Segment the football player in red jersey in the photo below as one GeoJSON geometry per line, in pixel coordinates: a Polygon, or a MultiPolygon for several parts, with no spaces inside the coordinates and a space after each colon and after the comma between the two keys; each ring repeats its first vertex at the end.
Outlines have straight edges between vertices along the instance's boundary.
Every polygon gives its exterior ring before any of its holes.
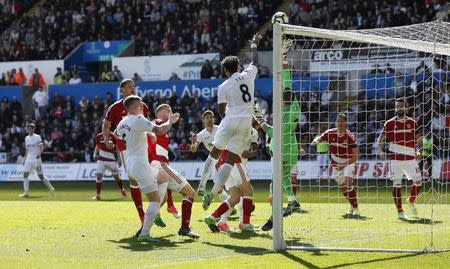
{"type": "Polygon", "coordinates": [[[410,191],[410,195],[408,201],[409,206],[413,215],[417,218],[417,209],[415,205],[415,200],[420,191],[422,179],[418,164],[416,158],[416,142],[420,147],[422,144],[422,139],[419,133],[419,128],[417,122],[413,119],[406,116],[408,104],[404,98],[400,98],[395,100],[395,110],[396,116],[385,122],[381,135],[377,138],[377,143],[380,150],[380,156],[383,160],[388,155],[390,162],[390,177],[393,182],[393,188],[392,193],[398,213],[399,220],[407,220],[407,216],[404,212],[402,206],[402,198],[401,191],[403,174],[409,180],[413,181],[410,191]],[[384,145],[385,141],[389,143],[388,154],[384,150],[384,145]]]}
{"type": "MultiPolygon", "coordinates": [[[[109,141],[109,136],[111,128],[115,129],[117,125],[127,114],[123,102],[124,99],[129,96],[135,94],[135,84],[133,80],[129,79],[123,79],[120,84],[120,88],[123,98],[118,100],[109,107],[106,113],[102,128],[102,132],[106,147],[112,149],[114,145],[109,141]]],[[[140,219],[142,225],[145,215],[143,209],[141,192],[136,181],[132,179],[129,179],[130,185],[130,192],[136,208],[138,212],[140,219]]],[[[125,142],[119,139],[117,141],[117,147],[120,152],[120,157],[124,166],[125,170],[126,170],[125,164],[127,155],[125,142]]],[[[143,104],[143,108],[144,116],[147,117],[148,115],[148,106],[145,104],[143,104]]]]}
{"type": "Polygon", "coordinates": [[[336,128],[328,129],[321,135],[312,141],[311,146],[317,146],[318,143],[325,141],[329,142],[329,151],[332,169],[335,178],[343,194],[350,203],[350,209],[346,215],[359,217],[360,213],[358,207],[356,190],[352,183],[353,179],[353,174],[355,163],[358,159],[360,154],[354,135],[347,129],[347,116],[344,114],[338,114],[336,121],[336,128]]]}
{"type": "Polygon", "coordinates": [[[123,183],[119,176],[118,170],[121,165],[121,158],[117,155],[117,163],[116,161],[115,150],[119,154],[118,150],[116,146],[117,142],[117,138],[111,133],[108,140],[115,146],[111,149],[106,147],[105,141],[102,133],[98,133],[95,138],[95,147],[93,156],[94,160],[97,160],[96,183],[96,195],[91,199],[96,200],[102,200],[100,195],[102,186],[102,180],[103,176],[106,171],[110,171],[115,181],[118,185],[120,189],[123,198],[126,198],[127,196],[123,186],[123,183]]]}
{"type": "MultiPolygon", "coordinates": [[[[169,182],[168,189],[178,192],[183,195],[181,227],[177,233],[181,236],[187,236],[193,238],[199,238],[199,235],[190,230],[190,225],[192,207],[194,200],[195,192],[184,176],[169,166],[168,151],[169,153],[169,137],[166,132],[165,134],[156,135],[156,143],[153,143],[151,136],[148,136],[149,149],[148,149],[149,161],[158,181],[161,179],[167,179],[169,182]]],[[[155,111],[156,119],[153,121],[156,126],[163,124],[168,121],[169,117],[172,113],[171,107],[167,104],[160,104],[155,111]]],[[[173,201],[170,207],[168,200],[168,212],[171,207],[173,207],[173,201]]]]}

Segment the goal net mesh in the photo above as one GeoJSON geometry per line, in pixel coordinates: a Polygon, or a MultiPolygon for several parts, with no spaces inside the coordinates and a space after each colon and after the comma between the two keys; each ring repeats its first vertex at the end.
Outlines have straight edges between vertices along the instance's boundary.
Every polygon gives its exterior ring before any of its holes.
{"type": "MultiPolygon", "coordinates": [[[[339,31],[317,29],[287,25],[281,25],[273,38],[281,38],[281,46],[274,46],[274,77],[278,87],[274,87],[274,98],[280,98],[279,106],[274,105],[274,110],[282,111],[282,107],[292,105],[292,100],[287,100],[279,89],[286,86],[286,80],[292,81],[292,90],[300,105],[296,131],[297,144],[308,154],[298,158],[296,181],[292,185],[296,191],[296,198],[301,204],[302,210],[282,219],[280,212],[274,211],[274,225],[281,222],[282,234],[274,234],[274,241],[281,241],[289,248],[322,248],[378,250],[395,251],[450,250],[450,202],[448,188],[450,176],[450,24],[440,21],[415,25],[371,30],[339,31]],[[390,161],[381,159],[376,141],[386,121],[395,116],[395,102],[396,98],[406,98],[408,105],[407,116],[417,121],[420,133],[427,145],[417,162],[423,182],[420,192],[415,201],[419,217],[414,217],[408,205],[412,182],[404,178],[402,182],[401,197],[402,206],[408,218],[402,222],[398,217],[398,211],[393,199],[390,161]],[[348,128],[357,140],[360,156],[355,166],[353,184],[356,193],[360,216],[349,215],[350,205],[338,185],[330,164],[327,145],[322,143],[317,147],[309,146],[314,138],[330,128],[335,128],[338,113],[347,114],[348,128]],[[275,64],[288,61],[291,76],[277,76],[283,69],[275,64]]],[[[274,137],[281,140],[280,146],[296,142],[283,135],[274,137]]],[[[281,132],[285,129],[290,117],[282,116],[281,132]]],[[[281,184],[282,179],[274,175],[274,184],[281,184]]],[[[283,169],[291,169],[283,159],[283,169]]],[[[288,204],[284,197],[284,208],[288,204]]],[[[283,152],[284,159],[289,152],[283,152]]]]}

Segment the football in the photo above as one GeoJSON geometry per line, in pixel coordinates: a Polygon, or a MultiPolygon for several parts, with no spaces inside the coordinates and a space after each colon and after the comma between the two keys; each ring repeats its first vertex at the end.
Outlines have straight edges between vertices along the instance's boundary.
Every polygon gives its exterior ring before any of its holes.
{"type": "Polygon", "coordinates": [[[272,17],[272,24],[279,23],[285,24],[289,23],[289,19],[286,13],[282,12],[276,12],[272,17]]]}

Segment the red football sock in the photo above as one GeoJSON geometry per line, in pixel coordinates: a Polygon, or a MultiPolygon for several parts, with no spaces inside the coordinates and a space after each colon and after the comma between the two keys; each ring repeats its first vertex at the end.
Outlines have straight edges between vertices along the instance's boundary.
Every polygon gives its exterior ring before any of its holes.
{"type": "Polygon", "coordinates": [[[124,190],[123,182],[120,180],[115,182],[117,183],[117,184],[121,191],[124,190]]]}
{"type": "Polygon", "coordinates": [[[169,189],[167,189],[167,206],[168,208],[173,207],[174,207],[173,199],[172,195],[172,191],[169,189]]]}
{"type": "Polygon", "coordinates": [[[421,187],[422,186],[418,185],[413,184],[411,187],[410,192],[409,201],[410,203],[414,203],[416,198],[420,191],[421,187]]]}
{"type": "Polygon", "coordinates": [[[401,188],[399,187],[393,187],[392,193],[394,200],[394,202],[397,208],[398,212],[403,212],[402,203],[402,199],[401,188]]]}
{"type": "Polygon", "coordinates": [[[131,196],[135,205],[136,209],[138,212],[141,222],[142,223],[144,222],[145,214],[145,213],[143,210],[142,198],[140,189],[138,187],[130,185],[130,190],[131,196]]]}
{"type": "Polygon", "coordinates": [[[344,195],[347,199],[353,208],[357,208],[358,207],[356,191],[353,185],[352,187],[348,188],[346,192],[343,193],[344,195]]]}
{"type": "Polygon", "coordinates": [[[243,211],[243,224],[248,224],[250,223],[250,219],[253,202],[253,199],[250,197],[243,197],[243,203],[242,201],[243,211]]]}
{"type": "Polygon", "coordinates": [[[190,221],[191,217],[192,208],[193,200],[192,198],[184,198],[182,202],[182,222],[181,227],[184,228],[189,228],[190,221]]]}
{"type": "Polygon", "coordinates": [[[102,181],[96,181],[96,194],[99,195],[100,195],[102,187],[102,181]]]}
{"type": "Polygon", "coordinates": [[[228,200],[222,202],[220,206],[212,213],[212,215],[214,218],[218,218],[223,214],[229,210],[230,206],[228,202],[228,200]]]}

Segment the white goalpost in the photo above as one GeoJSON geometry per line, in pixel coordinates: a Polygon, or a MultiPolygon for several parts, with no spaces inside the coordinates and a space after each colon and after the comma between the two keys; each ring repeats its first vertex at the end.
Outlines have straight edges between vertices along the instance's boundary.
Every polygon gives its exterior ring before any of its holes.
{"type": "MultiPolygon", "coordinates": [[[[327,30],[277,23],[273,25],[273,202],[272,210],[273,222],[273,250],[278,251],[287,249],[337,251],[434,253],[450,250],[450,195],[448,189],[450,182],[450,22],[436,21],[407,26],[362,30],[327,30]],[[407,116],[417,121],[424,145],[417,149],[417,162],[422,180],[419,195],[412,194],[412,182],[404,178],[400,189],[401,197],[396,199],[391,178],[391,163],[381,158],[376,143],[385,122],[395,116],[395,101],[400,98],[407,101],[407,116]],[[358,208],[361,214],[356,216],[346,213],[349,207],[348,196],[344,196],[337,183],[329,164],[319,163],[317,149],[309,144],[326,129],[334,128],[337,116],[343,112],[347,117],[348,128],[354,136],[361,153],[353,171],[353,185],[357,194],[358,208]],[[282,109],[286,102],[283,98],[283,64],[288,62],[293,95],[300,103],[300,113],[296,135],[297,143],[309,154],[299,158],[297,168],[296,197],[303,209],[283,218],[283,203],[285,196],[282,185],[285,153],[283,149],[290,141],[283,141],[284,113],[292,113],[282,109]],[[412,195],[418,210],[418,216],[414,217],[408,207],[412,195]],[[408,216],[406,220],[399,220],[399,202],[408,216]]],[[[389,141],[385,141],[384,147],[388,151],[389,141]]]]}

